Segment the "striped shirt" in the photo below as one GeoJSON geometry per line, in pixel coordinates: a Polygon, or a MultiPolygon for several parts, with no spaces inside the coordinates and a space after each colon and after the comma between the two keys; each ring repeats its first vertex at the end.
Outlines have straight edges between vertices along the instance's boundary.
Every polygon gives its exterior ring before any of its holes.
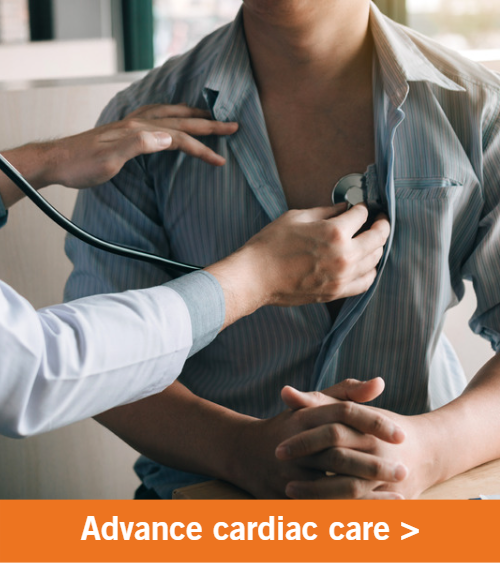
{"type": "MultiPolygon", "coordinates": [[[[372,3],[370,23],[376,49],[374,80],[374,111],[376,135],[376,162],[367,170],[366,203],[385,210],[391,221],[391,231],[374,285],[364,294],[347,299],[333,325],[325,305],[262,309],[221,333],[214,342],[187,361],[181,380],[194,393],[235,410],[259,417],[270,417],[281,411],[280,390],[287,383],[304,390],[322,389],[351,376],[362,380],[381,375],[387,388],[374,405],[410,415],[424,412],[457,397],[466,385],[462,368],[442,331],[445,312],[459,302],[464,293],[463,279],[472,279],[479,304],[470,322],[471,329],[489,340],[496,351],[500,346],[500,221],[500,81],[496,75],[388,19],[372,3]]],[[[116,120],[145,103],[182,103],[210,109],[217,120],[239,122],[240,130],[229,138],[209,137],[206,144],[228,159],[225,166],[217,169],[181,153],[168,152],[137,158],[106,186],[81,193],[74,219],[99,236],[203,266],[228,255],[288,208],[273,156],[244,37],[240,13],[234,22],[205,38],[191,52],[171,60],[117,96],[105,110],[100,123],[116,120]]],[[[69,238],[66,249],[75,266],[67,286],[67,298],[163,283],[168,278],[160,268],[106,255],[69,238]]],[[[164,498],[175,487],[198,479],[141,459],[136,467],[145,484],[164,498]]]]}

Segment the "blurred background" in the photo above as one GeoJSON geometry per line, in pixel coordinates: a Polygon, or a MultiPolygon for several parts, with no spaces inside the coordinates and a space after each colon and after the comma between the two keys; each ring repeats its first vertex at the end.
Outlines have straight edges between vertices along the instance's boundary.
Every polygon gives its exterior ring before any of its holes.
{"type": "MultiPolygon", "coordinates": [[[[145,71],[190,48],[203,36],[232,19],[241,5],[241,0],[0,0],[0,150],[33,141],[73,134],[92,127],[104,106],[118,92],[143,75],[145,71]]],[[[0,437],[0,498],[131,498],[138,481],[131,469],[136,453],[93,421],[89,420],[48,434],[19,441],[0,437]]],[[[37,308],[60,302],[64,285],[71,267],[63,251],[64,233],[29,202],[24,201],[11,210],[8,227],[0,231],[0,278],[14,287],[37,308]]],[[[392,18],[432,37],[439,42],[500,71],[500,1],[491,0],[377,0],[379,7],[392,18]]],[[[474,295],[469,285],[464,301],[448,314],[445,329],[459,355],[467,375],[471,377],[492,353],[488,344],[470,332],[467,323],[475,307],[474,295]]],[[[76,193],[53,186],[44,193],[65,215],[71,215],[76,193]]]]}
{"type": "MultiPolygon", "coordinates": [[[[163,63],[166,59],[189,49],[208,33],[231,20],[241,5],[241,0],[0,0],[0,51],[9,54],[10,65],[0,65],[1,71],[0,80],[50,78],[105,75],[123,71],[144,70],[163,63]],[[37,42],[35,55],[33,51],[33,42],[37,42]],[[17,57],[19,64],[13,63],[17,57]]],[[[486,0],[380,0],[376,3],[391,17],[433,38],[444,45],[462,51],[476,60],[500,60],[500,3],[486,0]]]]}

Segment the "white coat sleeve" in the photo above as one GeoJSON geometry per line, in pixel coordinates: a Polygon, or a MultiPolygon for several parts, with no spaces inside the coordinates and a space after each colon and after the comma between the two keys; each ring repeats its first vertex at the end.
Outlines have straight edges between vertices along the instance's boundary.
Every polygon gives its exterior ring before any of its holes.
{"type": "Polygon", "coordinates": [[[47,431],[92,416],[116,406],[132,402],[159,392],[174,381],[181,371],[188,356],[213,340],[222,325],[225,311],[222,291],[215,278],[204,272],[197,272],[155,288],[88,297],[37,311],[8,285],[0,281],[0,433],[13,437],[23,437],[47,431]]]}

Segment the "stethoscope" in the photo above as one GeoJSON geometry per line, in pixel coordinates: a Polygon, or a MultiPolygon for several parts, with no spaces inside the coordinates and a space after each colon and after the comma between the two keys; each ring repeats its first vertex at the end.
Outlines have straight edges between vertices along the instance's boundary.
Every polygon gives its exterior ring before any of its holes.
{"type": "Polygon", "coordinates": [[[65,217],[58,211],[43,197],[38,192],[21,174],[14,166],[0,154],[0,170],[6,174],[9,179],[38,207],[52,220],[69,233],[86,243],[101,250],[114,254],[147,262],[164,267],[174,278],[201,269],[201,267],[175,261],[136,249],[120,245],[103,240],[93,235],[82,229],[65,217]]]}
{"type": "Polygon", "coordinates": [[[365,176],[361,174],[356,173],[343,176],[334,187],[332,191],[331,200],[334,205],[340,203],[346,202],[349,208],[357,204],[364,202],[364,190],[365,176]]]}
{"type": "MultiPolygon", "coordinates": [[[[172,260],[140,250],[106,241],[95,236],[82,229],[64,216],[51,205],[21,174],[12,164],[0,154],[0,170],[38,207],[53,221],[73,236],[94,247],[107,252],[121,256],[140,260],[161,266],[165,269],[174,277],[203,269],[198,266],[172,260]]],[[[331,199],[333,204],[347,202],[348,207],[364,202],[364,193],[363,188],[364,178],[363,174],[350,174],[340,179],[334,187],[332,192],[331,199]]]]}

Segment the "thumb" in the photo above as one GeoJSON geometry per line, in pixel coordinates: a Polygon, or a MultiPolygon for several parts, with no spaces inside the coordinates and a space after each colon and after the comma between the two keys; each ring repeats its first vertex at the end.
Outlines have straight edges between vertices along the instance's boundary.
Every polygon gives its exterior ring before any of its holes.
{"type": "Polygon", "coordinates": [[[301,210],[300,220],[307,223],[325,220],[328,220],[343,214],[347,209],[347,203],[340,203],[330,206],[318,207],[305,209],[301,210]]]}
{"type": "Polygon", "coordinates": [[[354,402],[363,403],[371,401],[378,397],[383,391],[385,387],[385,383],[383,379],[379,377],[365,381],[361,381],[354,379],[347,379],[331,387],[324,389],[322,393],[331,397],[342,400],[349,400],[354,402]]]}
{"type": "Polygon", "coordinates": [[[157,131],[148,131],[142,130],[134,132],[133,137],[127,136],[121,140],[122,149],[122,153],[126,160],[127,161],[142,154],[150,154],[167,149],[172,143],[172,139],[171,135],[165,132],[157,131]]]}
{"type": "Polygon", "coordinates": [[[348,400],[359,403],[368,402],[376,398],[384,391],[385,384],[381,377],[366,381],[361,381],[353,379],[347,379],[339,383],[320,392],[302,392],[290,386],[285,386],[281,393],[282,399],[287,406],[293,410],[309,407],[315,407],[333,403],[335,399],[340,400],[348,400]]]}
{"type": "Polygon", "coordinates": [[[286,406],[293,410],[309,407],[315,407],[328,404],[335,402],[332,398],[320,392],[302,392],[290,386],[285,386],[281,392],[282,399],[286,406]]]}

